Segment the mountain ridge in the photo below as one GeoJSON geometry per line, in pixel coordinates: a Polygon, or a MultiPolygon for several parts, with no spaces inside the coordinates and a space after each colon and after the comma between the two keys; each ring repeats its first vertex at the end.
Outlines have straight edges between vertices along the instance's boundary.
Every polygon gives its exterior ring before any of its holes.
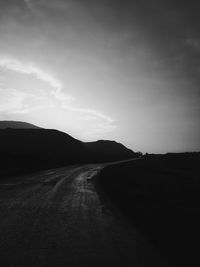
{"type": "Polygon", "coordinates": [[[33,124],[21,121],[3,120],[4,121],[0,121],[0,129],[6,129],[10,128],[15,129],[41,129],[41,127],[39,127],[33,124]]]}
{"type": "Polygon", "coordinates": [[[13,173],[23,171],[23,169],[27,169],[27,171],[65,166],[75,164],[85,164],[105,162],[130,159],[138,156],[138,154],[127,148],[123,145],[114,141],[104,140],[100,140],[93,142],[83,142],[66,133],[57,130],[40,128],[34,125],[21,122],[21,123],[9,122],[9,127],[3,129],[1,120],[0,122],[0,171],[4,170],[4,173],[10,172],[13,173]],[[15,126],[11,129],[12,123],[15,126]],[[15,128],[22,126],[24,128],[15,128]]]}

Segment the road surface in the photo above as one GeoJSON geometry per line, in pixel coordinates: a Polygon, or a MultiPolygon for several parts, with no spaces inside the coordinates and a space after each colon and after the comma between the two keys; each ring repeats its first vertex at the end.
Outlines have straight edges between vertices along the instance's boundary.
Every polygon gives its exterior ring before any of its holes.
{"type": "Polygon", "coordinates": [[[154,267],[169,266],[160,258],[158,253],[151,244],[147,242],[143,236],[121,215],[114,213],[99,196],[95,189],[92,177],[103,167],[100,165],[85,165],[83,166],[74,166],[44,171],[24,177],[6,180],[1,180],[0,185],[0,266],[5,267],[27,267],[32,266],[36,267],[51,266],[55,267],[66,266],[73,266],[77,267],[86,266],[129,266],[136,267],[150,266],[154,267]]]}

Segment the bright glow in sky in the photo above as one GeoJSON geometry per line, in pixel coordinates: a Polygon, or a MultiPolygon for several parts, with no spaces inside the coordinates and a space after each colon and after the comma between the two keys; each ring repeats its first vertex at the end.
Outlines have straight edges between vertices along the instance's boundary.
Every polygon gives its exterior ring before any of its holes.
{"type": "Polygon", "coordinates": [[[18,120],[30,122],[42,127],[59,129],[85,141],[100,139],[112,139],[121,142],[136,151],[149,152],[190,151],[196,151],[200,149],[200,123],[199,119],[200,111],[200,82],[199,77],[200,63],[199,4],[192,5],[182,3],[181,8],[177,1],[148,0],[134,1],[101,0],[8,0],[0,2],[0,120],[18,120]]]}
{"type": "Polygon", "coordinates": [[[63,88],[63,85],[52,75],[44,71],[32,63],[28,63],[22,62],[14,58],[9,57],[5,56],[0,56],[0,67],[2,72],[4,72],[4,76],[2,76],[8,80],[3,82],[8,85],[10,79],[14,87],[7,87],[0,90],[1,102],[0,111],[10,114],[25,114],[37,121],[42,117],[40,124],[45,125],[49,128],[49,124],[55,127],[61,128],[67,125],[71,131],[77,132],[82,132],[83,138],[89,136],[94,137],[105,133],[115,129],[114,120],[100,112],[92,109],[77,107],[73,96],[68,95],[63,88]],[[20,80],[19,74],[23,74],[20,80]],[[37,84],[33,86],[33,82],[37,82],[37,84]],[[13,73],[19,75],[13,76],[13,73]],[[23,76],[30,76],[28,78],[23,76]],[[20,81],[22,78],[22,84],[20,81]]]}

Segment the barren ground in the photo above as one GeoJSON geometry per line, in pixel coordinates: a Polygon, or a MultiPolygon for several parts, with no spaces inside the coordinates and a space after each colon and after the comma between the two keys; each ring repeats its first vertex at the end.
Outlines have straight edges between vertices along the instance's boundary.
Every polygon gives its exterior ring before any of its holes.
{"type": "Polygon", "coordinates": [[[44,171],[34,174],[7,180],[1,180],[0,185],[0,265],[5,267],[10,266],[16,267],[43,266],[141,266],[168,266],[160,257],[155,248],[149,243],[145,239],[120,213],[116,217],[116,213],[112,211],[106,203],[100,199],[98,194],[95,189],[93,180],[91,178],[103,167],[100,165],[86,165],[82,166],[74,166],[44,171]]]}

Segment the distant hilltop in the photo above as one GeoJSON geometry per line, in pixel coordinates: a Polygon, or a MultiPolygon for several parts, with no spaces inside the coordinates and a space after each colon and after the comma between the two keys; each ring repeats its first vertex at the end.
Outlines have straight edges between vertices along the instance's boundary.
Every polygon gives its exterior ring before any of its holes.
{"type": "Polygon", "coordinates": [[[10,128],[15,129],[41,129],[41,128],[32,124],[26,122],[18,121],[8,121],[4,120],[6,121],[0,121],[0,129],[6,129],[10,128]]]}

